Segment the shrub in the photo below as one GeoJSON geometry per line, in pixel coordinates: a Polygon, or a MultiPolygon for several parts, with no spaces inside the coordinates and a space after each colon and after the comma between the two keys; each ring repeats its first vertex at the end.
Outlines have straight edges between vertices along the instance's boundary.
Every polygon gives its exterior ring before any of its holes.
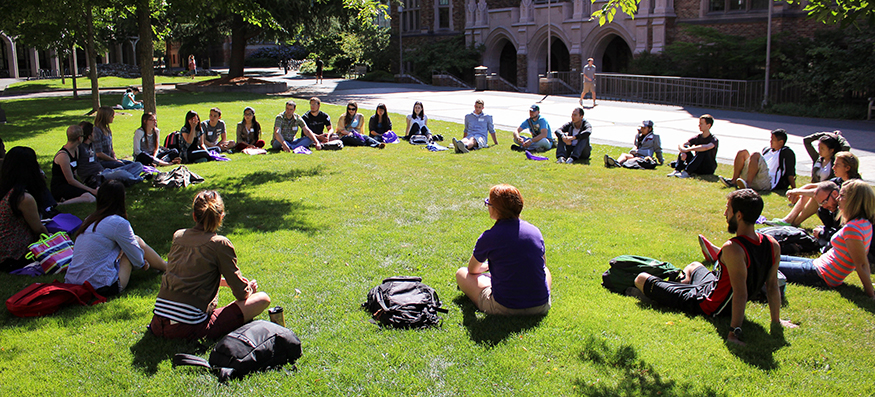
{"type": "Polygon", "coordinates": [[[365,75],[359,78],[359,80],[379,82],[394,82],[394,75],[386,71],[381,70],[377,70],[368,73],[365,75]]]}

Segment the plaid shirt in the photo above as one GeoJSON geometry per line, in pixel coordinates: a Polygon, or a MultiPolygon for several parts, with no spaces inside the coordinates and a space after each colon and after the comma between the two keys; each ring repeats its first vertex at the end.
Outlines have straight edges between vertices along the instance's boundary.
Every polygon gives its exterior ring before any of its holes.
{"type": "Polygon", "coordinates": [[[112,141],[112,135],[104,134],[101,129],[95,126],[93,129],[93,132],[91,136],[92,143],[92,147],[95,153],[103,153],[113,158],[115,158],[112,141]]]}
{"type": "Polygon", "coordinates": [[[293,118],[286,119],[283,112],[276,117],[274,127],[274,132],[278,129],[280,129],[280,133],[284,140],[290,142],[294,141],[297,132],[300,131],[303,137],[303,128],[305,127],[305,123],[301,117],[297,114],[293,114],[293,118]]]}

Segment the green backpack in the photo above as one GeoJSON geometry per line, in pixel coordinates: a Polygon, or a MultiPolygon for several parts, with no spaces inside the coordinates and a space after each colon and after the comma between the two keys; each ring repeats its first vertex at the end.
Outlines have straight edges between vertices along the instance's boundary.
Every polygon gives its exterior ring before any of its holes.
{"type": "Polygon", "coordinates": [[[644,272],[663,279],[667,279],[670,281],[678,281],[682,274],[682,270],[669,263],[646,257],[631,255],[621,255],[610,260],[610,268],[602,274],[603,281],[602,285],[606,288],[612,291],[623,295],[628,287],[634,287],[634,281],[638,274],[644,272]]]}

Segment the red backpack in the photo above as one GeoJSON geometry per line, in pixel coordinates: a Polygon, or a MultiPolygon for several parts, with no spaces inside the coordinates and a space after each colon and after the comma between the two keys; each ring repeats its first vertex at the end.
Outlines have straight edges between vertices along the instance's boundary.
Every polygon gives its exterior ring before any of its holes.
{"type": "Polygon", "coordinates": [[[98,294],[87,280],[84,285],[68,284],[56,280],[51,283],[34,283],[12,296],[5,302],[10,313],[19,317],[32,317],[48,315],[55,312],[62,306],[69,303],[77,303],[88,306],[93,297],[97,299],[89,305],[106,302],[106,298],[98,294]]]}

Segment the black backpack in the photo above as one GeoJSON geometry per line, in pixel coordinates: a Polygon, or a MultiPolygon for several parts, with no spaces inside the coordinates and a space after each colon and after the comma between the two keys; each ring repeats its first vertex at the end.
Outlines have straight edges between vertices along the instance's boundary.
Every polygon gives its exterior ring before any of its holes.
{"type": "Polygon", "coordinates": [[[804,230],[800,228],[792,226],[772,226],[759,229],[756,231],[761,234],[773,237],[780,245],[782,255],[796,255],[806,253],[816,253],[820,249],[820,245],[814,237],[810,235],[804,230]]]}
{"type": "Polygon", "coordinates": [[[222,338],[214,347],[210,355],[209,362],[203,358],[187,354],[175,354],[173,362],[174,366],[200,366],[209,368],[216,372],[220,381],[242,378],[251,372],[280,367],[288,363],[294,363],[302,354],[301,343],[297,336],[289,329],[271,322],[261,320],[257,320],[246,324],[222,338]]]}
{"type": "Polygon", "coordinates": [[[620,294],[624,294],[626,289],[634,286],[634,279],[641,273],[647,273],[662,279],[667,279],[670,281],[679,281],[679,277],[683,274],[682,270],[669,263],[646,257],[631,255],[622,255],[611,259],[609,269],[602,274],[603,286],[612,291],[620,294]]]}
{"type": "Polygon", "coordinates": [[[385,279],[382,284],[375,287],[369,291],[366,302],[361,305],[373,316],[374,320],[379,321],[381,324],[397,328],[424,328],[440,324],[441,319],[436,312],[446,313],[449,311],[441,308],[441,302],[434,289],[422,283],[420,277],[406,276],[397,276],[385,279]]]}

